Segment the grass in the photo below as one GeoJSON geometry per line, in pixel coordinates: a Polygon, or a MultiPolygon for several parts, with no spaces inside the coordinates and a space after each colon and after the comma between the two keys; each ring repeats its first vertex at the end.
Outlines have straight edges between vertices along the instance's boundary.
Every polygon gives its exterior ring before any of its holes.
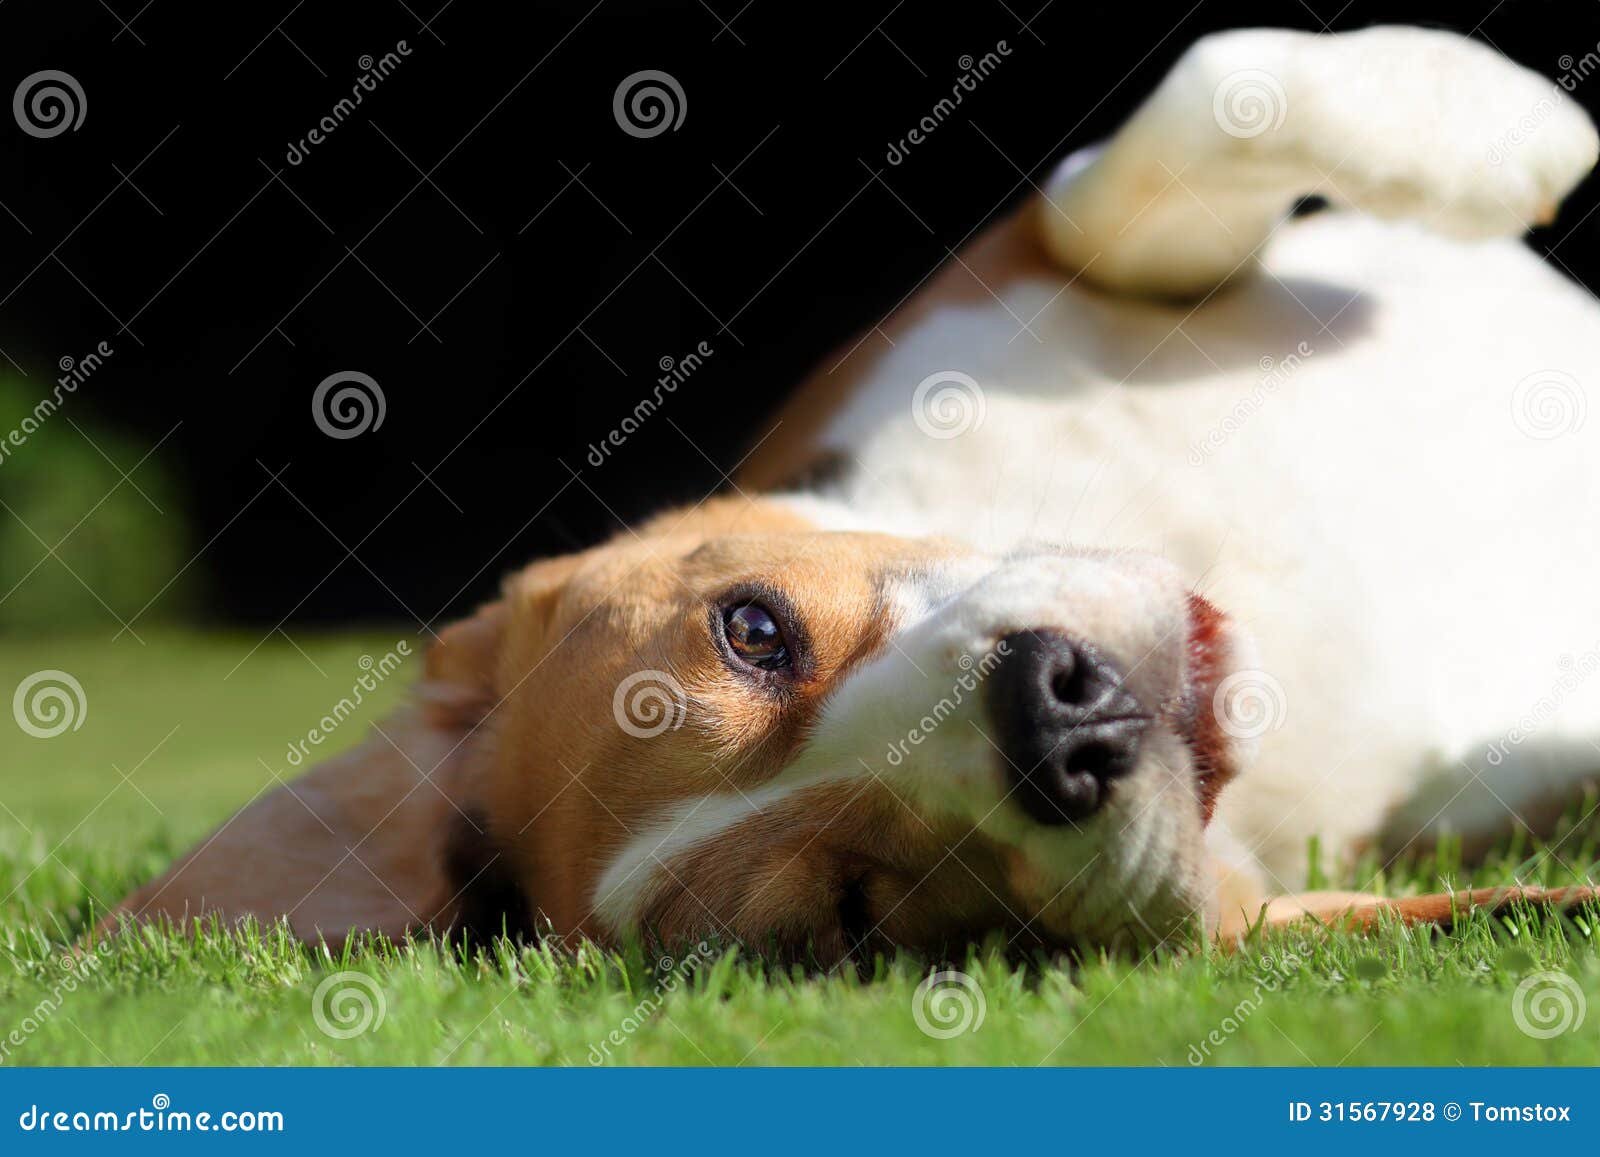
{"type": "MultiPolygon", "coordinates": [[[[360,655],[381,656],[402,637],[391,632],[317,639],[163,633],[118,640],[8,641],[0,655],[0,693],[45,667],[71,672],[89,705],[80,729],[42,740],[0,721],[0,1064],[960,1064],[1600,1064],[1600,961],[1592,913],[1562,920],[1527,911],[1507,918],[1476,917],[1449,935],[1393,927],[1369,937],[1277,934],[1229,956],[1192,948],[1141,960],[1009,960],[997,942],[976,946],[956,965],[983,995],[982,1025],[943,1040],[921,1031],[913,1013],[930,962],[904,957],[878,962],[871,976],[808,976],[712,946],[698,967],[665,966],[638,947],[612,954],[584,945],[574,956],[505,942],[469,955],[428,942],[364,943],[338,955],[301,948],[273,929],[185,937],[148,929],[68,966],[65,951],[98,909],[144,879],[287,769],[283,753],[352,684],[360,655]],[[1512,1011],[1519,985],[1546,985],[1551,971],[1571,977],[1572,990],[1551,989],[1527,1002],[1532,1016],[1562,1000],[1595,1006],[1583,1024],[1543,1040],[1519,1030],[1512,1011]]],[[[1597,859],[1600,823],[1561,832],[1558,853],[1513,841],[1469,875],[1449,850],[1381,872],[1378,887],[1391,894],[1512,881],[1564,883],[1597,859]]],[[[374,719],[404,691],[396,677],[368,705],[374,719]]],[[[352,720],[337,734],[339,748],[357,742],[363,726],[352,720]]],[[[1368,882],[1378,865],[1366,864],[1333,885],[1368,882]]]]}

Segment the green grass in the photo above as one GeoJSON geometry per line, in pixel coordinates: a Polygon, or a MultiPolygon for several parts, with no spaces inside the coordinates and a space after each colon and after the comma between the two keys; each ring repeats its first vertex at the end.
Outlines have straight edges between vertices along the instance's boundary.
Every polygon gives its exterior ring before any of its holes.
{"type": "MultiPolygon", "coordinates": [[[[405,635],[379,632],[366,636],[272,638],[255,650],[257,636],[145,634],[145,646],[131,640],[6,641],[0,648],[0,691],[5,699],[34,670],[68,670],[83,686],[88,708],[81,729],[38,740],[0,715],[0,1061],[0,1064],[591,1064],[1042,1064],[1485,1064],[1600,1064],[1600,964],[1592,913],[1573,919],[1476,917],[1450,935],[1394,927],[1368,938],[1306,934],[1270,937],[1235,955],[1177,949],[1147,960],[1009,960],[998,943],[979,945],[955,964],[983,993],[982,1026],[944,1040],[923,1033],[912,1013],[929,962],[903,956],[878,963],[871,977],[807,975],[716,948],[692,971],[664,967],[640,948],[608,954],[586,945],[573,955],[505,943],[468,955],[430,943],[364,944],[338,956],[303,949],[273,930],[190,938],[151,930],[112,943],[90,963],[64,967],[64,953],[95,911],[159,869],[286,768],[284,750],[352,684],[361,654],[381,655],[405,635]],[[1517,986],[1545,970],[1568,974],[1592,1010],[1582,1025],[1545,1040],[1520,1032],[1512,1013],[1517,986]],[[383,1020],[350,1037],[320,1029],[313,1005],[324,981],[325,1022],[338,1031],[364,998],[382,1003],[383,1020]]],[[[1514,841],[1469,875],[1449,853],[1390,867],[1378,883],[1390,895],[1508,881],[1565,883],[1596,860],[1600,824],[1563,834],[1558,857],[1514,841]]],[[[368,705],[374,719],[404,691],[397,677],[368,705]]],[[[340,730],[335,748],[358,742],[363,726],[353,721],[340,730]]],[[[1333,884],[1368,883],[1374,863],[1333,884]]]]}

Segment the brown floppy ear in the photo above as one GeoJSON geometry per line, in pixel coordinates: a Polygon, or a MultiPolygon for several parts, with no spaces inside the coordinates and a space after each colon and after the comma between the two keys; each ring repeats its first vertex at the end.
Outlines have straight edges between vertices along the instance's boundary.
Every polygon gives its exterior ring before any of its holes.
{"type": "Polygon", "coordinates": [[[128,920],[169,919],[178,924],[215,915],[230,923],[251,916],[264,923],[284,918],[299,939],[338,942],[353,932],[377,931],[395,938],[415,929],[448,927],[458,916],[463,868],[457,844],[484,826],[471,809],[473,768],[485,762],[485,717],[495,706],[495,673],[507,614],[499,601],[445,630],[426,656],[424,677],[411,704],[376,726],[362,745],[255,799],[165,873],[124,899],[100,924],[106,930],[128,920]]]}

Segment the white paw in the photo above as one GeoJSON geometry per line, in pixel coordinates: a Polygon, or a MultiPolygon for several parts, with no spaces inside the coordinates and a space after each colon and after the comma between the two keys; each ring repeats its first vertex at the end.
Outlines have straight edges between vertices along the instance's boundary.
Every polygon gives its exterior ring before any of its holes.
{"type": "Polygon", "coordinates": [[[1552,218],[1561,200],[1596,163],[1597,134],[1587,115],[1557,84],[1515,64],[1483,45],[1450,33],[1403,27],[1382,27],[1335,36],[1256,30],[1213,35],[1197,43],[1174,72],[1176,96],[1192,129],[1199,107],[1209,111],[1215,128],[1214,148],[1247,163],[1303,169],[1322,194],[1380,216],[1415,218],[1442,232],[1465,236],[1511,235],[1552,218]]]}

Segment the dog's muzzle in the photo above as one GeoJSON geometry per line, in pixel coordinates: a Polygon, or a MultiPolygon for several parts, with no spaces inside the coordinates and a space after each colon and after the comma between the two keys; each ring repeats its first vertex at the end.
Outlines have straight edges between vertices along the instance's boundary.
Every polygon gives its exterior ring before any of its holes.
{"type": "Polygon", "coordinates": [[[1029,816],[1043,824],[1070,824],[1086,819],[1105,804],[1112,782],[1136,769],[1141,741],[1152,718],[1124,685],[1123,672],[1092,647],[1050,627],[1008,635],[1003,641],[1005,657],[990,682],[988,705],[1009,770],[1014,797],[1029,816]]]}

